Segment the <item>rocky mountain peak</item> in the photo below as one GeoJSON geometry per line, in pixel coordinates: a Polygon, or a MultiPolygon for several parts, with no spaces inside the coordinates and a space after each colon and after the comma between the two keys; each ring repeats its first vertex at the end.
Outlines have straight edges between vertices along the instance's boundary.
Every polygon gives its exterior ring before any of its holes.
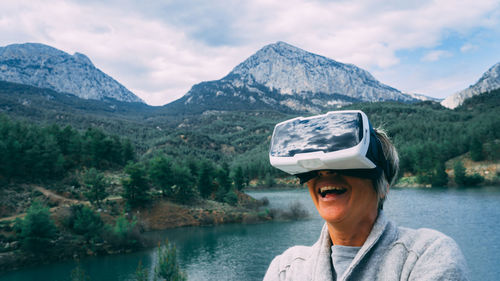
{"type": "Polygon", "coordinates": [[[194,85],[186,95],[168,106],[187,111],[192,108],[199,110],[208,110],[269,109],[282,111],[305,112],[313,113],[336,108],[340,106],[356,102],[396,101],[411,102],[418,100],[409,95],[379,82],[368,72],[351,64],[344,64],[320,55],[314,54],[284,42],[279,42],[265,46],[237,66],[225,77],[216,81],[204,82],[194,85]]]}
{"type": "Polygon", "coordinates": [[[73,58],[77,61],[82,64],[87,65],[94,67],[94,66],[90,59],[85,55],[81,53],[77,52],[74,53],[73,58]]]}
{"type": "Polygon", "coordinates": [[[47,45],[36,43],[27,43],[23,44],[14,44],[3,47],[0,47],[0,80],[44,88],[75,95],[81,98],[101,100],[109,98],[127,102],[143,102],[140,98],[135,95],[118,82],[95,67],[89,58],[83,54],[79,53],[72,55],[47,45]]]}
{"type": "Polygon", "coordinates": [[[389,100],[412,101],[412,98],[393,88],[379,82],[368,72],[351,64],[344,64],[328,58],[315,54],[306,51],[283,42],[278,42],[264,47],[233,69],[226,78],[238,77],[245,83],[258,83],[277,90],[282,94],[295,95],[302,95],[310,93],[338,94],[365,101],[378,101],[389,100]]]}
{"type": "Polygon", "coordinates": [[[483,93],[495,90],[500,88],[500,63],[497,63],[487,70],[477,82],[466,89],[447,97],[446,99],[441,102],[442,105],[451,109],[453,109],[459,106],[467,99],[473,96],[483,93]]]}

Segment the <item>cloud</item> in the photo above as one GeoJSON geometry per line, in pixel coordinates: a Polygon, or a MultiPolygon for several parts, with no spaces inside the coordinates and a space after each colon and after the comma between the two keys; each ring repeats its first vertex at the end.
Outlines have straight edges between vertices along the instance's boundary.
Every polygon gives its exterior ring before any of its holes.
{"type": "Polygon", "coordinates": [[[243,55],[237,55],[246,50],[243,48],[207,46],[187,36],[182,30],[176,29],[157,20],[149,19],[129,11],[123,12],[114,8],[100,5],[89,6],[63,1],[51,1],[52,5],[27,1],[18,1],[17,3],[2,7],[0,26],[0,34],[11,34],[10,38],[2,37],[1,41],[2,45],[18,42],[39,42],[53,46],[69,53],[80,52],[90,57],[94,65],[120,82],[151,104],[160,105],[180,97],[188,91],[190,86],[201,81],[219,78],[228,72],[228,66],[236,64],[243,55]]]}
{"type": "Polygon", "coordinates": [[[448,58],[452,56],[453,55],[451,52],[443,50],[435,50],[429,52],[425,55],[422,57],[422,61],[428,62],[432,62],[437,61],[443,58],[448,58]]]}
{"type": "Polygon", "coordinates": [[[397,51],[407,50],[440,48],[424,56],[428,62],[451,55],[449,51],[440,47],[444,37],[454,32],[465,37],[477,28],[489,28],[498,25],[499,2],[494,0],[391,1],[356,0],[350,1],[276,0],[232,1],[215,0],[208,2],[191,0],[181,1],[149,1],[121,0],[93,1],[48,0],[42,1],[19,0],[15,1],[3,1],[0,5],[0,45],[30,41],[45,43],[70,53],[79,52],[86,54],[99,68],[116,79],[149,103],[157,105],[164,104],[182,96],[194,84],[202,81],[220,79],[235,66],[266,44],[283,41],[342,62],[355,64],[366,69],[389,69],[402,63],[397,51]]]}
{"type": "Polygon", "coordinates": [[[464,44],[460,49],[460,50],[463,54],[464,53],[474,50],[475,50],[479,47],[478,46],[468,43],[464,44]]]}

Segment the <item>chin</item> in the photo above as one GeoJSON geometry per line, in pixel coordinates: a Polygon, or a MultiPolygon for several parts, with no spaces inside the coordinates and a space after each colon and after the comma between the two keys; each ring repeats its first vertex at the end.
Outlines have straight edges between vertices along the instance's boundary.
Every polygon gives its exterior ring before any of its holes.
{"type": "Polygon", "coordinates": [[[322,208],[318,210],[321,217],[326,221],[330,223],[337,223],[342,221],[345,217],[345,211],[343,210],[338,210],[338,208],[332,207],[328,208],[322,208]]]}

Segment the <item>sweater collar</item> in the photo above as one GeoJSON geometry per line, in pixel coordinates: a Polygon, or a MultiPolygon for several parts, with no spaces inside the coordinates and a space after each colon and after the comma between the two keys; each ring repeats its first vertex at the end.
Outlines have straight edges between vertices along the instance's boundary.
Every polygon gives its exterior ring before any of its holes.
{"type": "MultiPolygon", "coordinates": [[[[331,258],[330,256],[332,243],[328,231],[327,223],[325,223],[322,229],[320,237],[315,245],[316,251],[315,265],[312,276],[312,280],[333,281],[333,272],[331,258]]],[[[347,269],[344,275],[349,276],[353,270],[373,247],[377,243],[387,227],[388,221],[382,211],[380,211],[372,229],[367,239],[347,269]]]]}

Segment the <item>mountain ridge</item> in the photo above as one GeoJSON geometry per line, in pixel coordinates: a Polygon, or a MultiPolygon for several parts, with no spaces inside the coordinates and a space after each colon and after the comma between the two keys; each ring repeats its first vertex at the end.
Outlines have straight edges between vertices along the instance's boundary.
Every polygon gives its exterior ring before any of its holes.
{"type": "Polygon", "coordinates": [[[4,47],[0,47],[0,80],[28,85],[43,88],[47,88],[59,92],[72,94],[84,99],[93,99],[100,100],[106,98],[112,98],[120,101],[145,103],[142,99],[138,97],[117,81],[94,66],[92,62],[86,55],[77,52],[72,55],[50,46],[38,43],[25,43],[23,44],[12,44],[4,47]]]}
{"type": "Polygon", "coordinates": [[[280,41],[273,44],[266,45],[237,66],[222,79],[197,83],[181,98],[165,106],[170,109],[185,112],[191,110],[219,110],[227,107],[221,103],[227,99],[234,109],[246,108],[267,109],[291,112],[306,112],[315,113],[336,108],[356,102],[394,101],[407,102],[415,102],[417,99],[378,81],[367,71],[350,64],[344,64],[328,58],[309,52],[280,41]]]}
{"type": "Polygon", "coordinates": [[[500,89],[500,62],[494,65],[487,70],[476,83],[461,91],[449,96],[441,102],[441,105],[448,108],[453,109],[463,104],[465,100],[477,95],[495,90],[500,89]]]}

